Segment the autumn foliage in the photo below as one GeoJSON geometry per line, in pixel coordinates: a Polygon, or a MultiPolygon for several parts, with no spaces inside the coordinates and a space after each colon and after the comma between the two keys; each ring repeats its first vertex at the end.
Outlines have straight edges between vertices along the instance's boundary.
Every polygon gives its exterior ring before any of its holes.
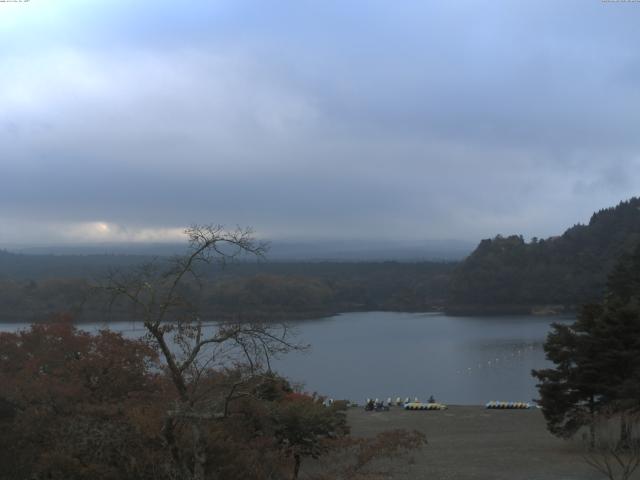
{"type": "MultiPolygon", "coordinates": [[[[130,480],[189,478],[190,473],[181,469],[178,461],[195,455],[192,439],[192,419],[174,422],[171,443],[167,439],[167,418],[175,418],[173,411],[179,400],[170,378],[152,345],[142,340],[132,340],[108,330],[90,334],[75,328],[68,318],[59,318],[55,323],[35,325],[25,331],[0,335],[0,479],[130,480]]],[[[206,457],[206,479],[296,479],[304,459],[353,452],[352,459],[331,478],[358,478],[363,467],[382,454],[389,443],[350,439],[344,405],[338,402],[328,408],[319,397],[294,392],[286,381],[272,373],[263,373],[243,382],[242,394],[233,397],[222,417],[197,420],[205,433],[206,457]]],[[[212,397],[228,391],[228,385],[237,380],[239,373],[232,370],[209,370],[200,381],[200,389],[212,397]]],[[[421,439],[401,435],[394,443],[400,448],[411,438],[421,445],[421,439]]],[[[315,476],[322,477],[322,468],[315,476]]]]}
{"type": "Polygon", "coordinates": [[[2,429],[0,433],[2,473],[4,478],[137,478],[144,463],[154,463],[153,450],[148,448],[155,436],[146,419],[162,397],[163,392],[156,352],[142,341],[125,339],[121,335],[105,330],[93,335],[78,330],[67,321],[44,325],[34,325],[27,331],[0,334],[0,401],[3,405],[1,417],[2,429]]]}

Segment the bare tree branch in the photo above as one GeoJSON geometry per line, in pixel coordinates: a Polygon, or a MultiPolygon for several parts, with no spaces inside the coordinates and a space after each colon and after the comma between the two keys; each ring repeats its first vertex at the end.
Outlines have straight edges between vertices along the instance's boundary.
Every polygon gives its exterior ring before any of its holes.
{"type": "Polygon", "coordinates": [[[258,378],[264,366],[271,372],[271,357],[289,351],[303,348],[290,340],[288,329],[283,325],[275,326],[240,321],[223,323],[210,320],[205,324],[202,320],[196,300],[189,297],[189,288],[202,289],[203,277],[201,270],[215,262],[220,265],[236,260],[245,255],[262,258],[266,252],[267,244],[254,241],[252,229],[225,230],[221,225],[193,225],[184,231],[188,239],[189,250],[186,255],[175,257],[166,262],[154,261],[126,274],[116,273],[109,275],[104,290],[111,295],[110,305],[121,299],[127,302],[133,311],[134,317],[140,317],[149,336],[159,349],[176,391],[179,401],[167,414],[163,430],[163,434],[176,464],[184,466],[185,458],[176,447],[174,433],[179,420],[189,426],[194,446],[188,470],[194,480],[203,480],[206,457],[205,440],[202,422],[213,421],[228,415],[230,402],[250,395],[250,391],[240,391],[241,387],[258,378]],[[219,362],[219,368],[235,367],[239,373],[246,370],[230,385],[217,384],[218,393],[211,390],[200,392],[199,386],[204,376],[211,375],[213,361],[219,362]],[[207,360],[201,362],[200,358],[207,347],[215,347],[207,360]]]}

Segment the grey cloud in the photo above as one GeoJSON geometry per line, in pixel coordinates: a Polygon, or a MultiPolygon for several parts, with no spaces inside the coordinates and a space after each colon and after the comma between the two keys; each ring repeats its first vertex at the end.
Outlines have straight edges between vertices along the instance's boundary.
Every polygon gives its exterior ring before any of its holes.
{"type": "Polygon", "coordinates": [[[109,221],[122,236],[139,228],[175,228],[195,221],[251,224],[270,235],[393,236],[476,239],[500,232],[542,236],[555,234],[596,210],[639,192],[640,100],[638,89],[638,8],[577,1],[499,2],[408,2],[392,6],[387,2],[285,2],[267,9],[256,1],[215,1],[185,9],[172,2],[111,2],[91,11],[83,2],[61,0],[51,23],[33,14],[0,33],[0,223],[0,241],[40,228],[54,239],[54,226],[109,221]],[[50,39],[46,45],[33,39],[37,27],[50,39]]]}

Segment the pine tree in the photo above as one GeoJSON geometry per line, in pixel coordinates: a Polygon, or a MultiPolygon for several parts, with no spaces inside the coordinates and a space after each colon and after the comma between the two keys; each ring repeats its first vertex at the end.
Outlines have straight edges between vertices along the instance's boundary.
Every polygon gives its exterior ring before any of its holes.
{"type": "Polygon", "coordinates": [[[547,358],[555,364],[555,368],[532,371],[533,375],[540,380],[539,389],[541,406],[550,432],[560,437],[571,437],[583,426],[591,424],[595,414],[605,399],[601,395],[602,386],[600,382],[601,377],[598,362],[597,347],[593,340],[592,329],[603,309],[598,305],[584,306],[577,320],[572,325],[554,324],[553,330],[548,337],[544,347],[547,358]]]}
{"type": "Polygon", "coordinates": [[[592,426],[596,414],[606,408],[607,412],[626,412],[640,408],[640,244],[633,253],[621,257],[609,278],[607,292],[603,304],[586,306],[572,325],[554,325],[545,344],[545,351],[548,359],[555,364],[554,368],[533,371],[532,373],[539,381],[540,402],[549,430],[557,436],[570,437],[585,425],[592,426]]]}

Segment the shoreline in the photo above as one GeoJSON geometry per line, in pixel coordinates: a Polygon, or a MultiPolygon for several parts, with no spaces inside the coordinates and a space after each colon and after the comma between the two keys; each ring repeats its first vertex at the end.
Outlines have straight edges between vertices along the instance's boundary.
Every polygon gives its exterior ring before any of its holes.
{"type": "MultiPolygon", "coordinates": [[[[475,318],[520,316],[547,317],[575,316],[577,310],[568,308],[558,309],[541,306],[524,306],[519,309],[477,309],[473,310],[459,309],[450,310],[442,307],[435,307],[428,309],[403,309],[363,308],[348,308],[317,311],[295,312],[263,312],[232,314],[225,312],[217,314],[217,319],[211,321],[235,321],[244,322],[257,321],[265,323],[272,323],[319,320],[351,313],[372,313],[376,312],[397,313],[428,314],[441,314],[448,317],[471,317],[475,318]]],[[[0,324],[38,324],[49,323],[49,319],[54,313],[50,312],[45,314],[36,316],[32,315],[21,318],[8,319],[0,318],[0,324]]],[[[94,323],[102,323],[106,324],[123,322],[140,321],[123,315],[117,319],[101,319],[99,314],[93,320],[82,318],[86,315],[80,314],[74,324],[80,325],[94,323]]]]}

